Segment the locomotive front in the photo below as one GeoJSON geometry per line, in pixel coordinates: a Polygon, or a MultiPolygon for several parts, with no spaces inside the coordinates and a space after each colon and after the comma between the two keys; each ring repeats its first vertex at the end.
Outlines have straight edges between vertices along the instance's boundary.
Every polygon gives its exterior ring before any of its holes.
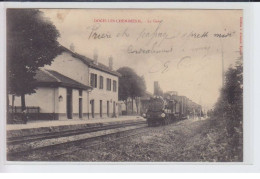
{"type": "Polygon", "coordinates": [[[165,111],[165,101],[160,97],[154,97],[156,98],[151,98],[149,102],[149,106],[147,112],[145,116],[147,120],[148,126],[152,126],[157,124],[161,124],[163,125],[167,123],[167,113],[165,111]]]}

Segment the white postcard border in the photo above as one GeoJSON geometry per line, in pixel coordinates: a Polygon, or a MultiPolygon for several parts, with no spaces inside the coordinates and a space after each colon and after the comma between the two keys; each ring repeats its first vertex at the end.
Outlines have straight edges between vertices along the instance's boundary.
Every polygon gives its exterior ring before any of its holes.
{"type": "MultiPolygon", "coordinates": [[[[1,149],[1,163],[0,171],[7,172],[134,172],[204,172],[229,172],[254,171],[259,170],[259,153],[255,150],[260,147],[256,139],[260,134],[260,130],[257,130],[256,126],[260,126],[253,113],[256,108],[255,103],[258,103],[251,97],[256,93],[253,84],[255,79],[253,75],[254,72],[260,72],[256,68],[256,62],[252,60],[253,48],[251,47],[256,47],[253,43],[252,38],[253,40],[252,13],[252,9],[255,9],[248,3],[171,3],[167,2],[149,3],[82,3],[45,3],[23,2],[9,3],[1,3],[1,12],[0,21],[1,27],[0,31],[1,39],[1,47],[0,52],[2,59],[5,59],[5,53],[6,49],[5,44],[5,9],[8,8],[104,8],[111,9],[122,8],[155,9],[244,9],[243,19],[244,23],[243,32],[244,42],[243,46],[244,58],[244,122],[244,149],[244,163],[233,163],[185,162],[154,162],[150,163],[146,162],[93,162],[12,162],[6,161],[5,152],[6,147],[5,140],[1,140],[1,149]]],[[[5,100],[6,88],[6,65],[5,60],[1,60],[0,64],[1,74],[2,72],[0,81],[2,88],[0,89],[1,95],[0,103],[3,108],[0,108],[1,120],[1,139],[5,139],[6,137],[5,130],[6,106],[5,100]]]]}

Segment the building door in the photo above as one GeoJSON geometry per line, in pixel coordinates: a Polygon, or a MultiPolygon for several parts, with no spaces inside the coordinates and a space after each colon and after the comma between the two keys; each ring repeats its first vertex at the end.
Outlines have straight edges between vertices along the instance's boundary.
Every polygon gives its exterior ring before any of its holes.
{"type": "Polygon", "coordinates": [[[92,100],[90,101],[91,107],[91,114],[92,118],[96,117],[94,115],[94,110],[95,112],[94,108],[95,104],[94,106],[94,100],[92,100]]]}
{"type": "Polygon", "coordinates": [[[102,117],[102,100],[100,100],[100,117],[102,117]]]}
{"type": "Polygon", "coordinates": [[[115,110],[116,106],[115,108],[115,100],[113,103],[113,117],[115,117],[115,112],[116,114],[115,110]]]}
{"type": "Polygon", "coordinates": [[[79,118],[82,118],[82,98],[79,98],[79,118]]]}
{"type": "Polygon", "coordinates": [[[66,102],[67,110],[67,117],[68,119],[72,119],[72,89],[67,89],[67,98],[66,102]]]}
{"type": "Polygon", "coordinates": [[[109,101],[107,101],[107,115],[109,118],[109,101]]]}

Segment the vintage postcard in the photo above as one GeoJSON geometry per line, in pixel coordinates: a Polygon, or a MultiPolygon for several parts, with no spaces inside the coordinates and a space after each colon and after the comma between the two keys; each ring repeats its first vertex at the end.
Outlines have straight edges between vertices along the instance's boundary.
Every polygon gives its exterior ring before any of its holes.
{"type": "Polygon", "coordinates": [[[6,161],[25,162],[39,161],[50,162],[198,162],[244,162],[243,139],[244,126],[243,113],[243,40],[244,26],[243,9],[118,9],[84,8],[80,9],[14,8],[6,8],[6,79],[7,83],[6,155],[6,161]]]}

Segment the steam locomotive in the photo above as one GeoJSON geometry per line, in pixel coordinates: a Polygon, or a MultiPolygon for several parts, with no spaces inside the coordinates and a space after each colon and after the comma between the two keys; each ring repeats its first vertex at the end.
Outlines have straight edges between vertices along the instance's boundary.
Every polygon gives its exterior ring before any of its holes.
{"type": "Polygon", "coordinates": [[[147,111],[144,115],[144,116],[147,120],[148,126],[162,125],[166,125],[174,121],[186,119],[192,117],[201,117],[202,113],[201,108],[201,106],[193,102],[186,97],[184,96],[177,96],[176,94],[166,93],[162,95],[164,96],[157,96],[151,97],[149,101],[149,105],[147,111]]]}

